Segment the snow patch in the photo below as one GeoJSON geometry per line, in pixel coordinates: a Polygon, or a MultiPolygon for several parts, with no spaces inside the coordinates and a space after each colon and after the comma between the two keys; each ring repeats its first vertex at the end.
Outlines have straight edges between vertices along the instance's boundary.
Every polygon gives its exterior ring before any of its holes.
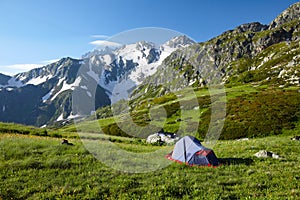
{"type": "Polygon", "coordinates": [[[85,90],[89,89],[86,87],[88,86],[81,86],[79,87],[85,90]]]}
{"type": "Polygon", "coordinates": [[[57,119],[56,121],[58,121],[56,122],[64,120],[63,117],[63,112],[57,119]]]}
{"type": "Polygon", "coordinates": [[[93,97],[92,96],[91,92],[87,91],[86,92],[89,97],[93,97]]]}
{"type": "Polygon", "coordinates": [[[15,87],[19,88],[24,86],[23,82],[19,80],[17,80],[17,79],[13,77],[14,78],[12,78],[8,80],[8,84],[7,87],[15,87]]]}
{"type": "MultiPolygon", "coordinates": [[[[75,82],[71,84],[67,84],[65,80],[64,79],[63,85],[59,92],[58,92],[51,98],[51,102],[52,101],[61,93],[68,90],[74,90],[76,86],[77,87],[78,87],[81,81],[81,77],[77,77],[75,81],[73,81],[75,82]]],[[[63,80],[62,78],[60,81],[63,80]]]]}
{"type": "Polygon", "coordinates": [[[72,112],[71,115],[66,119],[71,119],[80,118],[82,116],[78,114],[75,115],[74,116],[72,112]]]}
{"type": "Polygon", "coordinates": [[[42,76],[44,77],[39,76],[35,78],[31,79],[27,82],[25,83],[29,85],[30,84],[34,85],[38,85],[45,82],[53,77],[51,76],[53,75],[49,75],[47,76],[42,76]]]}
{"type": "Polygon", "coordinates": [[[111,55],[107,54],[103,56],[102,57],[102,61],[106,63],[108,65],[112,63],[112,60],[111,55]]]}
{"type": "Polygon", "coordinates": [[[26,76],[22,76],[21,74],[16,77],[19,81],[24,81],[27,77],[26,76]]]}
{"type": "Polygon", "coordinates": [[[53,89],[49,91],[46,95],[42,97],[42,99],[44,103],[50,98],[53,93],[54,89],[53,89]]]}
{"type": "Polygon", "coordinates": [[[9,87],[5,89],[8,91],[13,91],[14,89],[15,88],[11,88],[9,87]]]}
{"type": "Polygon", "coordinates": [[[150,43],[145,44],[139,43],[135,44],[131,44],[125,45],[121,48],[116,50],[115,53],[120,57],[122,57],[123,61],[127,60],[131,60],[134,62],[139,64],[140,65],[147,65],[147,60],[146,58],[152,48],[154,48],[154,45],[150,43]]]}

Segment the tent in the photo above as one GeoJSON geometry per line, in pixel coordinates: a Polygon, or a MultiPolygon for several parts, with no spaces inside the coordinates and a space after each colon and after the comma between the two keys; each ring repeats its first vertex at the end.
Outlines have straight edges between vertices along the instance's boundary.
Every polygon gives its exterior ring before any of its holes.
{"type": "Polygon", "coordinates": [[[185,163],[189,165],[211,166],[215,166],[219,164],[218,160],[216,156],[212,150],[203,146],[202,145],[199,140],[191,136],[186,136],[182,138],[175,144],[174,150],[171,153],[166,156],[168,159],[176,161],[181,163],[185,163]]]}

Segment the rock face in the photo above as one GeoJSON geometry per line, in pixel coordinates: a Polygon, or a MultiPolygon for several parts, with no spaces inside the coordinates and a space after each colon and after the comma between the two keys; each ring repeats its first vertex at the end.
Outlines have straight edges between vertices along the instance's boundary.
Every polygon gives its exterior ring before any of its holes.
{"type": "Polygon", "coordinates": [[[243,32],[260,32],[268,29],[268,26],[266,25],[264,25],[258,22],[253,22],[255,23],[247,23],[240,26],[236,28],[236,31],[238,31],[242,33],[243,32]]]}
{"type": "Polygon", "coordinates": [[[270,29],[275,28],[277,28],[285,24],[286,23],[290,22],[296,19],[299,19],[300,17],[300,2],[298,2],[292,5],[287,9],[281,13],[277,18],[272,21],[270,25],[270,29]]]}
{"type": "Polygon", "coordinates": [[[270,83],[280,85],[293,85],[300,86],[300,48],[299,44],[300,38],[300,13],[299,9],[300,3],[296,3],[290,7],[276,18],[270,25],[263,25],[257,22],[244,24],[237,27],[233,30],[227,31],[220,35],[206,42],[195,44],[174,52],[164,60],[162,64],[154,75],[145,80],[141,86],[137,88],[136,92],[132,98],[138,98],[147,92],[147,96],[151,95],[149,92],[155,95],[162,95],[170,91],[176,91],[189,86],[201,87],[213,84],[221,84],[225,83],[230,84],[255,82],[264,83],[270,83]],[[165,92],[157,92],[161,90],[165,92]]]}
{"type": "Polygon", "coordinates": [[[278,155],[272,152],[266,151],[267,150],[262,150],[260,151],[255,154],[254,155],[258,158],[270,158],[278,159],[282,158],[278,155]]]}
{"type": "Polygon", "coordinates": [[[0,73],[0,88],[2,84],[3,85],[7,85],[9,80],[10,78],[11,80],[11,77],[0,73]]]}

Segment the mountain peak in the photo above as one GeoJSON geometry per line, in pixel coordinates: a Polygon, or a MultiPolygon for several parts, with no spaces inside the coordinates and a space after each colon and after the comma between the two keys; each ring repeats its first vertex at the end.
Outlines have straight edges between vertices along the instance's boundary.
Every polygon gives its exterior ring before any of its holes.
{"type": "Polygon", "coordinates": [[[238,30],[240,32],[245,32],[249,31],[254,32],[258,32],[268,29],[268,26],[266,25],[264,25],[258,22],[251,22],[253,23],[249,23],[243,24],[237,27],[236,30],[238,30]]]}
{"type": "Polygon", "coordinates": [[[191,39],[184,35],[180,35],[182,36],[177,36],[166,42],[163,46],[167,46],[173,48],[177,48],[184,47],[190,45],[195,44],[195,41],[191,40],[191,39]]]}
{"type": "Polygon", "coordinates": [[[112,53],[114,49],[115,48],[111,48],[106,46],[104,49],[95,49],[86,53],[81,56],[82,59],[84,59],[99,55],[103,55],[112,53]]]}
{"type": "Polygon", "coordinates": [[[292,5],[276,17],[270,24],[270,29],[271,29],[279,27],[284,24],[290,22],[294,20],[299,20],[300,16],[300,2],[298,2],[292,5]]]}
{"type": "Polygon", "coordinates": [[[150,49],[155,47],[155,44],[151,42],[141,41],[136,43],[136,48],[139,50],[143,51],[145,49],[150,49]]]}

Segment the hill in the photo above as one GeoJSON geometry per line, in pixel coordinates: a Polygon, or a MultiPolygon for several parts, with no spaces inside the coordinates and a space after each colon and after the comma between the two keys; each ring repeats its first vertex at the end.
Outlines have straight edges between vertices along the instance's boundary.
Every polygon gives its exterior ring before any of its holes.
{"type": "Polygon", "coordinates": [[[132,108],[126,102],[113,107],[107,107],[97,110],[96,115],[99,119],[95,120],[89,119],[79,122],[74,125],[65,126],[61,130],[78,132],[83,132],[104,133],[108,135],[145,138],[149,135],[164,129],[164,131],[171,132],[181,135],[194,135],[202,140],[207,139],[209,128],[218,127],[216,133],[219,131],[219,139],[234,139],[246,137],[251,138],[262,137],[282,134],[286,131],[292,131],[296,134],[300,133],[299,130],[300,120],[300,94],[297,87],[281,88],[264,85],[260,86],[247,84],[240,86],[236,86],[222,90],[216,90],[212,96],[209,89],[199,89],[194,91],[186,90],[153,98],[148,98],[132,108]],[[121,113],[116,116],[112,113],[121,113]]]}

